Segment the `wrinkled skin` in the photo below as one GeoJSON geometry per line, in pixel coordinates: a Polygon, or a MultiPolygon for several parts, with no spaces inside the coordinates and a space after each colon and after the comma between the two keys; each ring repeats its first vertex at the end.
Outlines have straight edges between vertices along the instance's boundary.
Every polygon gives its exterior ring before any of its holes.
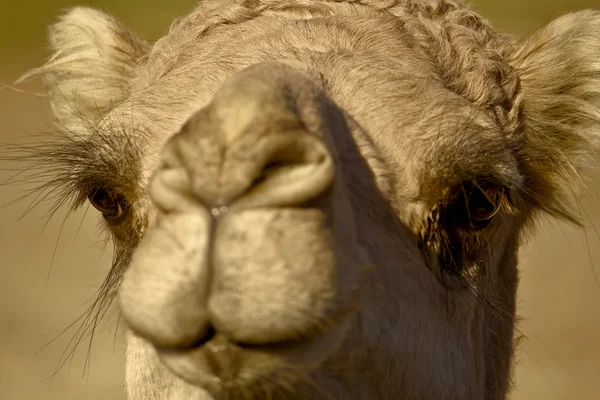
{"type": "Polygon", "coordinates": [[[518,247],[538,210],[557,217],[572,218],[563,195],[586,160],[580,156],[597,147],[600,119],[600,12],[586,11],[559,18],[521,44],[497,33],[482,18],[455,2],[438,0],[335,2],[269,0],[234,4],[205,3],[175,25],[166,36],[151,46],[102,12],[86,8],[71,9],[50,31],[54,58],[28,75],[43,75],[60,133],[46,158],[77,205],[87,198],[103,213],[118,249],[107,296],[119,289],[119,305],[130,332],[125,377],[130,400],[286,399],[503,399],[508,394],[513,350],[518,247]]]}

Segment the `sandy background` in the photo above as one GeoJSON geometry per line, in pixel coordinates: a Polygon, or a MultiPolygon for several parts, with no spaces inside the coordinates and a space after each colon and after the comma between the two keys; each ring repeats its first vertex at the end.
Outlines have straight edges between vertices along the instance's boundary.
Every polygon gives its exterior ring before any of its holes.
{"type": "MultiPolygon", "coordinates": [[[[72,215],[65,221],[66,210],[59,210],[45,227],[47,207],[42,205],[20,219],[30,202],[26,201],[0,208],[0,400],[27,400],[122,399],[123,342],[119,334],[115,335],[116,318],[101,324],[90,348],[87,341],[81,344],[72,359],[54,374],[56,366],[75,331],[71,330],[44,348],[62,330],[70,324],[85,310],[109,267],[111,247],[104,248],[96,226],[96,215],[82,210],[72,215]]],[[[600,287],[595,277],[600,275],[600,238],[593,225],[600,227],[600,199],[591,195],[582,202],[583,210],[589,217],[589,228],[583,231],[557,224],[547,224],[522,252],[522,282],[519,301],[520,314],[524,317],[520,329],[527,337],[518,353],[519,363],[516,373],[517,386],[512,399],[600,399],[600,287]]],[[[9,84],[28,68],[39,65],[47,53],[44,37],[46,26],[53,21],[60,9],[76,3],[67,1],[2,1],[0,5],[0,84],[9,84]]],[[[554,2],[505,0],[475,2],[475,6],[492,19],[497,27],[521,37],[563,11],[598,5],[598,0],[588,1],[579,0],[554,2]]],[[[44,100],[31,94],[40,90],[37,82],[20,86],[27,94],[0,87],[0,143],[47,129],[50,114],[44,100]]],[[[191,8],[194,1],[105,1],[87,2],[116,14],[127,24],[151,40],[159,37],[173,18],[191,8]]],[[[23,187],[0,185],[0,205],[18,197],[23,187]]],[[[0,163],[0,183],[13,175],[10,164],[0,163]]],[[[591,188],[593,193],[600,193],[599,184],[591,188]]]]}

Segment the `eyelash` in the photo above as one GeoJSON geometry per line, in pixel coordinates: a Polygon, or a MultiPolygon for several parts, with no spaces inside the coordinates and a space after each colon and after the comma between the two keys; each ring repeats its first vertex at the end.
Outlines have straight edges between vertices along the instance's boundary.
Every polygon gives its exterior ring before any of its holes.
{"type": "Polygon", "coordinates": [[[419,235],[418,246],[424,253],[437,258],[443,276],[448,274],[459,277],[465,275],[467,266],[477,264],[472,255],[481,253],[469,251],[479,247],[479,243],[485,242],[485,237],[502,211],[506,197],[506,191],[503,187],[484,181],[466,181],[459,184],[446,201],[440,203],[429,212],[419,235]],[[479,214],[479,218],[473,219],[474,212],[479,214]]]}

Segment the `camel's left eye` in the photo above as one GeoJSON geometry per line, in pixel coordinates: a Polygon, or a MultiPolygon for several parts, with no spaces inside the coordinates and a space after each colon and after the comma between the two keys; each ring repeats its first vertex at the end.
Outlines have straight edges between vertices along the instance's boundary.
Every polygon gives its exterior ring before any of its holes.
{"type": "Polygon", "coordinates": [[[484,229],[493,222],[494,218],[500,209],[500,201],[502,194],[501,190],[484,182],[468,182],[463,182],[456,196],[447,209],[447,216],[451,225],[460,229],[474,231],[484,229]]]}
{"type": "Polygon", "coordinates": [[[122,201],[119,195],[109,190],[100,188],[94,190],[87,196],[90,202],[97,210],[101,212],[106,219],[114,219],[120,217],[123,212],[122,201]]]}

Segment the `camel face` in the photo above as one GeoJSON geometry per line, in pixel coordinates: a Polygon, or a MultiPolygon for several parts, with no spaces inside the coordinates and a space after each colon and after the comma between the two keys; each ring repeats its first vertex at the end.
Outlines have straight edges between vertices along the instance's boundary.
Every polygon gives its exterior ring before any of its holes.
{"type": "MultiPolygon", "coordinates": [[[[445,296],[460,313],[466,327],[472,328],[478,316],[469,309],[476,303],[468,290],[443,286],[462,284],[475,288],[498,263],[488,245],[497,232],[515,223],[501,201],[508,201],[510,187],[516,191],[521,183],[516,162],[507,148],[509,143],[490,118],[438,85],[419,85],[420,98],[410,93],[417,88],[409,82],[420,71],[406,67],[400,71],[385,71],[387,75],[401,74],[400,85],[386,84],[396,106],[387,112],[373,115],[359,103],[346,100],[355,110],[353,118],[328,95],[313,65],[265,60],[234,74],[219,86],[210,102],[194,113],[161,149],[158,163],[149,167],[148,196],[156,213],[136,250],[121,286],[121,310],[132,331],[158,348],[157,355],[173,373],[218,395],[222,379],[228,379],[242,389],[292,368],[310,372],[314,365],[324,362],[334,350],[343,351],[349,326],[356,323],[369,274],[377,274],[377,264],[389,262],[399,292],[412,293],[419,299],[413,305],[432,315],[445,296]],[[385,176],[374,177],[375,159],[362,160],[357,143],[378,126],[380,145],[395,145],[394,157],[407,160],[398,169],[395,185],[385,176]],[[459,238],[440,239],[440,234],[463,235],[486,264],[461,253],[459,238]],[[414,148],[419,141],[429,141],[432,154],[419,156],[414,148]],[[430,139],[431,132],[454,131],[458,139],[430,139]],[[377,183],[393,193],[395,201],[389,206],[377,183]],[[454,264],[435,240],[457,254],[454,264]],[[389,233],[382,231],[383,218],[391,218],[389,233]],[[373,246],[395,257],[371,254],[373,246]],[[451,171],[460,162],[464,172],[451,171]],[[439,220],[427,221],[437,212],[439,220]],[[451,152],[447,159],[436,154],[451,152]],[[429,290],[412,288],[433,285],[429,290]],[[480,246],[475,238],[486,238],[480,246]]],[[[341,74],[336,77],[354,89],[366,91],[361,101],[372,101],[376,109],[389,109],[390,98],[383,98],[359,81],[341,74]]],[[[512,256],[514,243],[503,244],[497,253],[512,256]]],[[[443,329],[442,323],[429,321],[423,329],[443,329]]],[[[403,314],[414,311],[398,309],[396,318],[411,319],[403,314]]]]}
{"type": "Polygon", "coordinates": [[[218,378],[229,378],[243,386],[273,374],[294,360],[307,365],[321,362],[342,338],[349,314],[357,308],[360,291],[360,272],[354,222],[341,182],[336,182],[336,163],[321,129],[342,130],[344,121],[334,104],[324,102],[323,93],[307,76],[284,64],[266,62],[241,72],[223,84],[209,105],[198,111],[162,149],[159,163],[150,180],[147,193],[157,212],[139,246],[135,249],[130,267],[121,286],[121,307],[132,330],[159,348],[158,355],[173,372],[216,393],[220,391],[218,378]],[[325,112],[306,124],[301,116],[304,111],[325,112]],[[158,288],[157,282],[167,283],[158,288]]]}
{"type": "Polygon", "coordinates": [[[88,199],[104,216],[118,250],[106,297],[119,293],[119,305],[130,332],[126,386],[131,399],[308,398],[503,398],[509,389],[517,280],[517,252],[523,229],[538,211],[570,218],[562,186],[582,164],[581,150],[595,145],[600,123],[600,69],[590,56],[600,53],[600,14],[591,11],[561,18],[521,45],[493,31],[483,19],[455,3],[416,1],[377,5],[320,2],[296,4],[272,1],[232,5],[206,4],[173,26],[169,34],[151,46],[101,12],[85,8],[72,9],[50,32],[56,56],[32,74],[43,74],[60,130],[59,139],[42,155],[77,204],[88,199]],[[571,81],[550,80],[566,73],[571,81]]]}

